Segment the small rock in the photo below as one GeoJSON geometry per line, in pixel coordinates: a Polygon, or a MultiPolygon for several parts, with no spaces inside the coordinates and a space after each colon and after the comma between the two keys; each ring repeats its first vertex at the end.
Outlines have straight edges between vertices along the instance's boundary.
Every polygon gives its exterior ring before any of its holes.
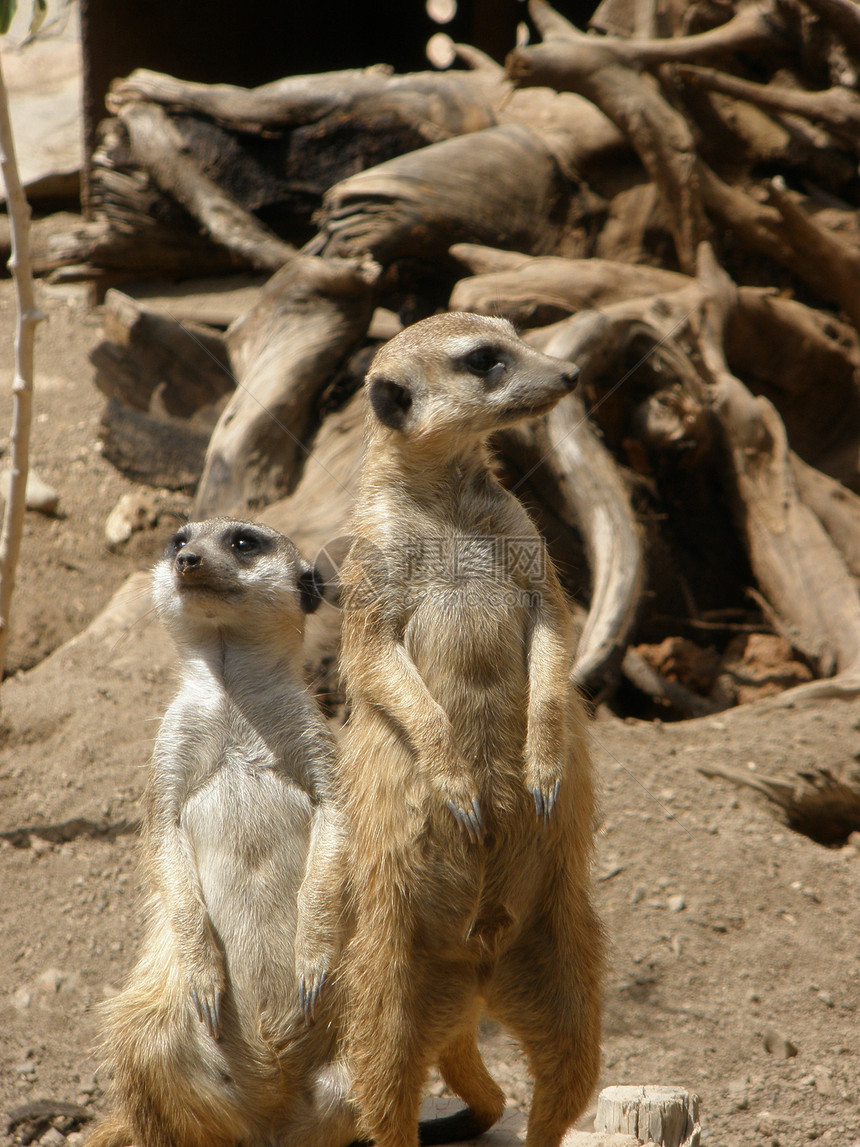
{"type": "Polygon", "coordinates": [[[32,991],[24,986],[14,991],[11,998],[13,1007],[20,1011],[25,1010],[31,1006],[33,995],[32,991]]]}
{"type": "Polygon", "coordinates": [[[728,1094],[734,1110],[746,1110],[749,1105],[748,1084],[745,1079],[731,1081],[728,1085],[728,1094]]]}
{"type": "Polygon", "coordinates": [[[65,1147],[67,1141],[66,1138],[58,1129],[51,1127],[43,1134],[39,1140],[41,1147],[65,1147]]]}
{"type": "Polygon", "coordinates": [[[667,901],[670,912],[675,913],[680,913],[686,906],[685,896],[676,893],[675,895],[669,896],[667,901]]]}
{"type": "Polygon", "coordinates": [[[56,994],[60,989],[68,977],[67,975],[56,968],[48,968],[37,977],[35,981],[35,986],[46,994],[56,994]]]}
{"type": "Polygon", "coordinates": [[[855,851],[860,852],[860,831],[854,831],[848,835],[846,845],[853,849],[855,851]]]}
{"type": "Polygon", "coordinates": [[[820,1071],[816,1070],[815,1075],[815,1087],[817,1092],[824,1096],[830,1096],[834,1094],[834,1086],[833,1081],[829,1074],[823,1070],[820,1071]]]}
{"type": "Polygon", "coordinates": [[[158,513],[155,499],[151,495],[140,490],[123,494],[107,518],[104,529],[107,546],[113,550],[129,540],[134,532],[153,527],[158,522],[158,513]]]}
{"type": "Polygon", "coordinates": [[[764,1033],[763,1040],[763,1044],[766,1051],[777,1056],[777,1057],[786,1059],[795,1057],[798,1053],[798,1049],[793,1042],[774,1029],[769,1029],[764,1033]]]}
{"type": "Polygon", "coordinates": [[[66,1147],[82,1147],[85,1141],[86,1137],[85,1133],[81,1132],[71,1132],[65,1139],[66,1147]]]}
{"type": "Polygon", "coordinates": [[[30,833],[29,840],[29,844],[32,851],[36,856],[52,851],[52,844],[44,838],[30,833]]]}
{"type": "Polygon", "coordinates": [[[79,1087],[81,1094],[88,1096],[92,1096],[100,1089],[97,1081],[95,1075],[91,1074],[81,1073],[79,1083],[79,1087]]]}
{"type": "Polygon", "coordinates": [[[829,1008],[835,1007],[833,998],[831,993],[825,990],[821,990],[816,993],[817,997],[823,1004],[829,1008]]]}
{"type": "MultiPolygon", "coordinates": [[[[56,515],[59,505],[59,494],[39,477],[31,468],[28,472],[25,495],[26,509],[43,513],[47,515],[56,515]]],[[[11,478],[11,471],[7,469],[0,473],[0,496],[4,501],[8,500],[11,478]]]]}

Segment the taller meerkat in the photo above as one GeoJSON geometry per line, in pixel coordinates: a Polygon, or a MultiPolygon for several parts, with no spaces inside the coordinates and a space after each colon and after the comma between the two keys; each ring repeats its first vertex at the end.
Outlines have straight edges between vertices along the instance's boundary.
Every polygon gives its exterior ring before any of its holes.
{"type": "MultiPolygon", "coordinates": [[[[502,1113],[505,1097],[486,1072],[476,1045],[476,1025],[482,1006],[515,1033],[524,1048],[535,1081],[527,1147],[555,1147],[583,1109],[598,1077],[602,933],[589,896],[594,791],[581,707],[569,678],[573,646],[569,610],[541,538],[522,506],[489,472],[486,439],[492,431],[550,410],[575,384],[577,368],[528,348],[505,320],[446,313],[416,323],[381,347],[366,378],[369,407],[361,490],[353,527],[355,542],[344,568],[342,667],[351,709],[339,772],[349,840],[343,870],[355,928],[342,961],[344,1044],[360,1116],[359,1130],[380,1147],[414,1147],[421,1089],[428,1067],[436,1061],[447,1084],[470,1104],[477,1128],[489,1127],[502,1113]]],[[[313,921],[300,921],[296,967],[312,983],[326,964],[325,942],[314,944],[313,921]]]]}

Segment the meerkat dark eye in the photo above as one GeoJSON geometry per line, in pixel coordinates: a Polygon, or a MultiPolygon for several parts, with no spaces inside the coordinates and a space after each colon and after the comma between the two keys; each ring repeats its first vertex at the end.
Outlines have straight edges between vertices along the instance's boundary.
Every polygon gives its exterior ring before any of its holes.
{"type": "Polygon", "coordinates": [[[165,553],[170,556],[173,556],[188,543],[189,538],[186,531],[182,530],[172,536],[167,543],[165,553]]]}
{"type": "Polygon", "coordinates": [[[471,373],[491,384],[499,382],[505,370],[505,364],[503,356],[497,348],[488,344],[474,348],[461,359],[463,367],[471,373]]]}
{"type": "Polygon", "coordinates": [[[237,531],[232,537],[230,542],[231,548],[243,556],[252,556],[261,553],[264,549],[262,537],[254,532],[242,530],[244,531],[237,531]]]}

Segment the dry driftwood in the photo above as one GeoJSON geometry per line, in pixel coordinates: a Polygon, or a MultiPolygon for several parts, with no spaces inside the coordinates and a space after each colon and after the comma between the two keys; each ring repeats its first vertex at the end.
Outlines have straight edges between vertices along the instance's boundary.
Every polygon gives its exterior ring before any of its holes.
{"type": "Polygon", "coordinates": [[[197,517],[257,508],[289,492],[295,484],[308,449],[305,441],[318,418],[314,407],[319,394],[367,331],[374,307],[374,284],[379,268],[355,262],[302,255],[294,257],[262,290],[257,304],[228,330],[227,341],[237,386],[212,435],[194,505],[197,517]]]}
{"type": "Polygon", "coordinates": [[[847,568],[815,515],[801,501],[791,466],[784,427],[774,407],[763,398],[754,398],[728,367],[723,348],[723,332],[734,303],[734,286],[716,262],[708,245],[700,249],[698,282],[701,293],[698,339],[703,358],[714,383],[715,410],[726,435],[750,558],[760,586],[776,611],[790,622],[794,644],[817,661],[823,677],[835,671],[851,673],[860,668],[860,600],[847,568]]]}
{"type": "Polygon", "coordinates": [[[710,68],[685,65],[677,67],[679,76],[696,87],[736,97],[772,111],[797,115],[825,124],[832,130],[853,150],[857,149],[860,126],[860,98],[851,88],[837,87],[814,92],[785,87],[778,84],[759,84],[710,68]]]}
{"type": "MultiPolygon", "coordinates": [[[[587,619],[579,640],[572,678],[593,697],[603,696],[614,684],[640,597],[643,575],[641,538],[630,503],[629,493],[609,453],[594,432],[579,398],[574,394],[558,405],[549,415],[526,426],[509,430],[497,437],[503,454],[514,458],[522,476],[514,491],[528,478],[533,489],[569,529],[577,529],[584,538],[590,573],[590,605],[587,619]]],[[[561,325],[531,334],[530,340],[546,352],[577,363],[583,379],[601,370],[608,349],[607,321],[596,312],[587,312],[561,325]]]]}
{"type": "Polygon", "coordinates": [[[184,419],[147,413],[124,404],[116,397],[109,399],[101,418],[99,432],[103,456],[131,480],[158,487],[191,492],[195,489],[202,469],[211,431],[209,427],[202,428],[184,419]]]}
{"type": "Polygon", "coordinates": [[[539,137],[525,127],[510,124],[435,144],[355,175],[334,187],[325,197],[318,236],[305,247],[309,253],[341,257],[369,255],[384,265],[403,258],[441,259],[452,244],[465,241],[522,248],[534,254],[553,249],[558,243],[562,220],[558,210],[566,207],[567,188],[552,154],[539,137]]]}
{"type": "Polygon", "coordinates": [[[105,298],[103,322],[105,338],[90,352],[90,360],[95,368],[95,383],[102,392],[142,411],[150,411],[155,400],[166,414],[186,419],[204,406],[213,406],[235,387],[224,340],[220,333],[198,323],[183,323],[151,310],[118,290],[109,290],[105,298]]]}
{"type": "Polygon", "coordinates": [[[755,4],[739,13],[732,21],[715,31],[681,39],[627,41],[611,37],[586,37],[542,0],[530,0],[530,12],[545,40],[541,44],[515,49],[508,58],[508,70],[516,86],[549,86],[561,91],[578,91],[599,107],[627,136],[671,210],[670,216],[680,269],[690,272],[694,267],[696,246],[710,232],[698,183],[698,161],[691,127],[663,96],[656,79],[640,69],[752,46],[765,40],[769,30],[764,17],[771,5],[755,4]]]}
{"type": "Polygon", "coordinates": [[[790,461],[801,499],[816,515],[845,561],[850,572],[856,578],[860,578],[860,497],[840,483],[806,463],[792,451],[790,461]]]}
{"type": "Polygon", "coordinates": [[[660,674],[636,649],[630,647],[626,650],[622,663],[622,670],[626,678],[643,694],[653,700],[668,706],[683,717],[694,718],[708,715],[720,710],[724,706],[701,696],[685,686],[660,674]]]}
{"type": "MultiPolygon", "coordinates": [[[[469,71],[446,71],[397,75],[384,65],[312,75],[291,76],[251,89],[225,84],[199,84],[140,68],[112,85],[107,101],[109,109],[115,112],[141,100],[162,105],[171,110],[204,115],[232,130],[249,133],[273,132],[322,122],[331,117],[343,122],[406,122],[427,143],[481,129],[496,123],[495,110],[507,96],[509,86],[500,67],[478,66],[469,71]]],[[[469,62],[482,63],[476,55],[469,62]]]]}
{"type": "Polygon", "coordinates": [[[169,193],[197,219],[215,242],[236,253],[256,269],[273,271],[282,266],[295,250],[290,244],[285,243],[242,208],[201,172],[195,163],[184,153],[182,139],[164,110],[155,104],[132,103],[121,108],[120,118],[129,132],[133,156],[163,190],[169,193]]]}
{"type": "MultiPolygon", "coordinates": [[[[578,260],[555,257],[531,258],[526,255],[509,253],[506,268],[501,267],[495,255],[497,270],[475,274],[458,282],[451,295],[449,305],[452,310],[465,310],[489,315],[502,313],[518,325],[531,326],[548,325],[575,311],[597,307],[626,298],[636,298],[656,292],[676,290],[686,282],[686,277],[663,269],[593,258],[578,260]]],[[[494,257],[487,249],[468,244],[456,244],[449,253],[460,263],[472,269],[487,267],[494,257]]]]}
{"type": "MultiPolygon", "coordinates": [[[[769,198],[780,214],[786,233],[796,254],[812,267],[820,268],[827,277],[827,289],[821,292],[837,302],[858,329],[860,329],[860,252],[815,223],[790,194],[782,177],[775,177],[769,185],[769,198]]],[[[812,275],[807,271],[807,278],[812,279],[812,275]]]]}
{"type": "Polygon", "coordinates": [[[651,1142],[667,1147],[700,1147],[701,1129],[699,1122],[699,1100],[696,1095],[681,1088],[660,1086],[628,1086],[607,1087],[599,1095],[595,1127],[598,1132],[629,1134],[635,1136],[642,1142],[651,1142]]]}
{"type": "Polygon", "coordinates": [[[720,766],[698,766],[698,770],[704,777],[725,779],[737,785],[753,788],[782,808],[787,826],[824,845],[842,844],[852,832],[860,831],[860,769],[853,767],[841,779],[823,767],[802,772],[788,779],[760,775],[720,766]]]}
{"type": "MultiPolygon", "coordinates": [[[[253,90],[197,85],[140,71],[114,87],[113,108],[131,125],[160,123],[157,154],[169,154],[168,196],[134,158],[119,119],[104,131],[112,141],[97,181],[100,225],[171,247],[187,269],[196,242],[234,267],[270,241],[258,219],[298,246],[306,242],[310,203],[323,201],[317,234],[289,264],[311,280],[276,278],[252,314],[230,333],[231,356],[242,383],[213,437],[196,512],[247,508],[293,490],[287,502],[305,520],[315,491],[303,459],[335,441],[331,397],[349,391],[338,372],[364,332],[374,302],[416,317],[441,305],[511,315],[538,345],[580,361],[584,410],[575,398],[539,423],[500,437],[510,484],[529,494],[569,585],[588,563],[592,584],[576,676],[594,693],[610,691],[621,672],[653,696],[669,697],[673,683],[644,675],[629,642],[660,642],[669,633],[720,632],[722,641],[767,619],[836,680],[808,686],[845,695],[860,687],[860,623],[854,578],[860,562],[860,500],[833,479],[860,491],[860,274],[860,233],[856,226],[856,142],[846,133],[855,113],[852,7],[841,0],[809,0],[817,21],[791,0],[721,5],[605,0],[594,21],[610,35],[583,35],[541,0],[531,3],[544,42],[514,51],[505,70],[467,46],[458,51],[471,70],[394,77],[385,68],[288,79],[253,90]],[[248,154],[277,156],[261,187],[240,195],[230,171],[244,135],[255,140],[248,154]],[[384,268],[378,279],[340,295],[327,280],[333,260],[369,256],[384,268]],[[210,202],[229,207],[228,221],[219,244],[194,236],[210,202]],[[710,234],[737,288],[696,252],[710,234]],[[747,87],[743,76],[752,58],[763,85],[747,87]],[[761,174],[784,170],[785,184],[761,174]]],[[[350,496],[329,491],[323,519],[307,528],[343,533],[350,496]]],[[[708,701],[677,693],[674,703],[689,714],[707,710],[708,701]]],[[[342,450],[357,452],[361,429],[349,419],[342,450]]]]}
{"type": "MultiPolygon", "coordinates": [[[[856,459],[844,451],[855,441],[860,409],[858,337],[853,329],[802,304],[760,288],[741,287],[724,333],[726,354],[733,372],[750,381],[779,407],[792,443],[805,459],[850,487],[858,482],[856,459]]],[[[523,254],[461,244],[450,251],[458,263],[480,273],[456,283],[449,306],[490,314],[501,314],[526,327],[587,307],[600,306],[609,313],[613,303],[646,298],[690,286],[691,278],[658,268],[594,259],[531,258],[523,254]]],[[[634,303],[629,313],[622,308],[620,314],[643,315],[645,303],[634,303]]]]}

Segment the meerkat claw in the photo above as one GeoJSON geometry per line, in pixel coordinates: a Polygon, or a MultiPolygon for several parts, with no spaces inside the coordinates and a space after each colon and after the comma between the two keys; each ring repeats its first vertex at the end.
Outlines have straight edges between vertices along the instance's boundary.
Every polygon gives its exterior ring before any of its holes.
{"type": "Polygon", "coordinates": [[[201,1000],[196,991],[192,988],[191,995],[199,1021],[206,1027],[207,1031],[212,1038],[217,1040],[220,1035],[220,1009],[219,1004],[201,1000]]]}
{"type": "Polygon", "coordinates": [[[320,974],[319,980],[314,983],[309,989],[303,976],[300,980],[299,987],[299,1003],[306,1023],[311,1024],[316,1019],[316,1007],[321,997],[327,978],[327,971],[320,974]]]}
{"type": "Polygon", "coordinates": [[[548,821],[554,809],[560,787],[560,779],[549,792],[545,793],[538,787],[532,788],[532,794],[534,799],[535,805],[536,816],[544,821],[548,821]]]}
{"type": "Polygon", "coordinates": [[[457,819],[472,841],[478,844],[483,828],[483,824],[477,797],[472,801],[472,810],[466,811],[450,801],[446,802],[448,808],[457,819]]]}

